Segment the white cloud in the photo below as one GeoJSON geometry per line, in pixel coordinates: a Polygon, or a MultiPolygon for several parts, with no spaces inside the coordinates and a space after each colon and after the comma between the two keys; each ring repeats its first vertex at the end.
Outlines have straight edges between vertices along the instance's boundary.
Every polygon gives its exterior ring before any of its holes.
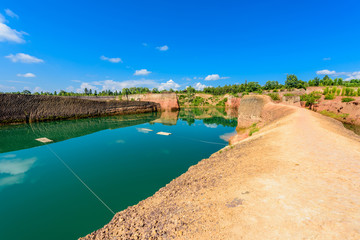
{"type": "Polygon", "coordinates": [[[6,92],[11,91],[15,91],[15,87],[11,86],[7,86],[3,85],[0,84],[0,91],[6,92]]]}
{"type": "Polygon", "coordinates": [[[201,91],[206,87],[208,87],[206,85],[202,84],[199,82],[197,83],[196,83],[194,87],[196,90],[200,90],[201,91]]]}
{"type": "Polygon", "coordinates": [[[37,58],[33,56],[31,56],[27,54],[22,53],[18,53],[15,55],[11,54],[5,57],[9,59],[13,62],[30,63],[40,63],[44,62],[44,60],[37,58]]]}
{"type": "Polygon", "coordinates": [[[3,23],[7,22],[7,21],[4,16],[0,13],[0,23],[3,23]]]}
{"type": "Polygon", "coordinates": [[[23,74],[17,74],[18,77],[32,78],[37,76],[36,75],[32,73],[27,73],[23,74]]]}
{"type": "Polygon", "coordinates": [[[349,81],[353,79],[360,79],[360,71],[350,72],[339,72],[327,70],[325,69],[326,70],[321,70],[316,72],[316,74],[321,75],[326,75],[341,76],[345,76],[348,77],[343,80],[348,81],[349,81]]]}
{"type": "Polygon", "coordinates": [[[30,84],[32,84],[30,82],[22,81],[11,80],[7,80],[7,82],[16,83],[30,84]]]}
{"type": "Polygon", "coordinates": [[[173,89],[176,90],[181,87],[180,86],[180,85],[176,83],[171,79],[165,83],[161,83],[158,88],[158,90],[160,90],[161,91],[166,89],[167,90],[173,89]]]}
{"type": "Polygon", "coordinates": [[[39,93],[43,91],[43,89],[38,86],[34,88],[33,92],[39,92],[39,93]]]}
{"type": "Polygon", "coordinates": [[[122,59],[120,58],[111,58],[103,56],[101,56],[100,59],[106,61],[112,62],[113,63],[117,63],[121,62],[122,64],[122,59]]]}
{"type": "Polygon", "coordinates": [[[19,16],[9,9],[5,9],[5,12],[7,16],[14,18],[19,18],[19,16]]]}
{"type": "Polygon", "coordinates": [[[330,61],[332,59],[329,57],[327,57],[322,59],[325,61],[330,61]]]}
{"type": "Polygon", "coordinates": [[[207,81],[213,81],[222,79],[226,79],[230,77],[220,77],[219,74],[210,74],[212,75],[208,75],[205,79],[207,81]]]}
{"type": "Polygon", "coordinates": [[[94,90],[103,91],[103,90],[120,91],[124,88],[139,87],[147,87],[151,88],[159,85],[155,82],[156,81],[143,79],[141,80],[129,80],[120,82],[112,80],[96,81],[90,83],[86,83],[86,82],[82,83],[79,89],[77,89],[77,92],[83,92],[86,86],[86,88],[94,90]]]}
{"type": "Polygon", "coordinates": [[[353,79],[360,79],[360,71],[356,72],[347,73],[346,75],[349,76],[345,79],[343,80],[348,81],[349,81],[353,79]]]}
{"type": "Polygon", "coordinates": [[[77,91],[79,93],[83,92],[86,87],[89,91],[91,89],[92,91],[97,90],[97,91],[99,90],[96,86],[86,82],[83,82],[80,86],[79,90],[78,88],[77,91]]]}
{"type": "Polygon", "coordinates": [[[160,51],[165,51],[169,50],[169,47],[166,45],[162,46],[156,48],[160,51]]]}
{"type": "Polygon", "coordinates": [[[318,75],[335,75],[336,73],[336,71],[332,71],[328,70],[324,69],[326,70],[322,70],[316,71],[317,76],[318,75]]]}
{"type": "Polygon", "coordinates": [[[11,28],[5,24],[5,19],[0,13],[0,42],[6,42],[4,41],[19,43],[23,43],[26,41],[23,39],[23,35],[27,34],[24,32],[20,32],[16,30],[11,28]]]}
{"type": "Polygon", "coordinates": [[[73,92],[75,88],[72,86],[68,86],[66,89],[66,91],[71,92],[73,92]]]}
{"type": "Polygon", "coordinates": [[[140,70],[136,70],[134,74],[134,75],[138,76],[139,75],[144,75],[142,76],[148,75],[152,72],[150,71],[149,71],[146,69],[142,69],[140,70]]]}

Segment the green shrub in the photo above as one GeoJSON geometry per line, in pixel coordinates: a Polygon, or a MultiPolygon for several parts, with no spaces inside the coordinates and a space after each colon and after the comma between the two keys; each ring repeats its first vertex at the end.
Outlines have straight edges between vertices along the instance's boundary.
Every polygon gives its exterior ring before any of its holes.
{"type": "Polygon", "coordinates": [[[357,96],[360,96],[360,88],[358,88],[357,91],[357,96]]]}
{"type": "Polygon", "coordinates": [[[291,93],[288,93],[284,94],[284,96],[295,96],[295,95],[291,93]]]}
{"type": "Polygon", "coordinates": [[[305,94],[300,96],[300,100],[302,101],[306,101],[305,106],[309,106],[311,108],[313,104],[317,103],[317,100],[321,98],[321,93],[316,91],[314,91],[309,94],[305,94]]]}
{"type": "Polygon", "coordinates": [[[350,98],[342,98],[342,102],[350,102],[355,100],[356,99],[350,98]]]}
{"type": "Polygon", "coordinates": [[[198,106],[204,102],[204,99],[201,97],[197,96],[197,98],[196,96],[192,103],[192,105],[197,106],[198,106]]]}
{"type": "Polygon", "coordinates": [[[256,127],[257,123],[255,123],[251,125],[251,128],[249,132],[249,136],[252,136],[252,134],[260,130],[259,129],[259,128],[256,127]]]}
{"type": "Polygon", "coordinates": [[[276,101],[279,100],[280,100],[279,94],[275,93],[269,93],[268,96],[270,96],[272,100],[276,101]]]}
{"type": "Polygon", "coordinates": [[[341,89],[337,89],[336,93],[338,97],[340,95],[341,91],[341,89]]]}
{"type": "Polygon", "coordinates": [[[346,87],[344,88],[343,89],[342,96],[356,96],[356,92],[354,88],[346,87]]]}
{"type": "Polygon", "coordinates": [[[337,91],[337,87],[333,87],[331,91],[331,93],[335,94],[337,91]]]}
{"type": "Polygon", "coordinates": [[[333,100],[335,98],[335,94],[327,93],[329,94],[325,95],[325,99],[328,100],[333,100]]]}
{"type": "Polygon", "coordinates": [[[226,102],[227,102],[227,100],[229,99],[225,98],[224,99],[220,101],[215,105],[218,106],[224,107],[226,102]]]}
{"type": "Polygon", "coordinates": [[[326,87],[323,91],[323,95],[327,95],[329,92],[329,87],[326,87]]]}

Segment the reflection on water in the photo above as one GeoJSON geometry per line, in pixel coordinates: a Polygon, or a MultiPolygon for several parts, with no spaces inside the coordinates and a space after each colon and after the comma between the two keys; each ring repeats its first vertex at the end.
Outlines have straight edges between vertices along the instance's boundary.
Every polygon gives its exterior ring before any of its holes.
{"type": "Polygon", "coordinates": [[[224,109],[191,109],[178,112],[168,112],[95,118],[37,123],[32,124],[35,134],[31,130],[30,125],[4,126],[0,127],[0,185],[0,239],[26,239],[47,240],[51,234],[51,240],[76,239],[101,227],[111,220],[112,215],[78,180],[51,151],[55,153],[112,209],[116,212],[135,204],[148,197],[202,159],[206,158],[227,144],[227,136],[235,131],[236,119],[227,114],[224,109]],[[47,146],[36,141],[36,137],[46,137],[55,141],[47,146]],[[168,137],[155,134],[160,131],[172,133],[168,137]]]}
{"type": "Polygon", "coordinates": [[[18,158],[15,154],[10,154],[6,155],[0,156],[0,191],[3,187],[11,185],[22,183],[24,180],[25,174],[34,164],[37,159],[36,157],[29,158],[25,159],[18,158]]]}
{"type": "Polygon", "coordinates": [[[179,111],[166,111],[164,112],[114,116],[106,117],[71,120],[67,120],[50,122],[41,122],[29,124],[25,124],[4,126],[0,126],[0,153],[2,153],[40,146],[44,144],[34,139],[41,137],[45,137],[57,142],[63,141],[69,139],[86,135],[107,129],[114,129],[127,127],[147,123],[159,123],[170,126],[177,124],[178,118],[187,122],[190,126],[194,123],[196,119],[202,119],[206,126],[210,128],[214,128],[218,125],[232,127],[236,127],[237,121],[235,117],[227,114],[224,108],[192,108],[190,109],[182,109],[179,111]]]}
{"type": "Polygon", "coordinates": [[[194,123],[196,119],[202,119],[204,123],[208,127],[213,127],[213,128],[218,125],[226,126],[231,127],[236,127],[237,125],[237,114],[235,111],[231,110],[228,111],[223,108],[184,108],[186,109],[181,109],[179,113],[179,118],[184,121],[186,121],[189,125],[190,126],[194,123]]]}
{"type": "Polygon", "coordinates": [[[160,113],[143,113],[145,114],[124,115],[112,116],[108,117],[92,118],[72,120],[55,121],[51,122],[42,122],[27,124],[4,126],[0,126],[0,153],[19,150],[43,145],[44,144],[34,139],[42,137],[50,138],[54,142],[58,142],[73,138],[82,136],[107,129],[113,129],[122,128],[145,123],[152,121],[160,117],[160,113]]]}

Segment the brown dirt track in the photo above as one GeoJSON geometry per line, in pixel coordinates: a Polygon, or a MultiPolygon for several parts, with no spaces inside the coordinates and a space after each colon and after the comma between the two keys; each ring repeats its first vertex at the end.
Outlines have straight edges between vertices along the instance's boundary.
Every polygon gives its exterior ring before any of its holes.
{"type": "Polygon", "coordinates": [[[308,110],[289,106],[266,103],[264,109],[264,116],[268,116],[267,124],[252,136],[214,154],[208,159],[203,160],[163,188],[154,195],[136,205],[116,214],[109,224],[81,239],[235,239],[360,239],[360,137],[346,129],[339,122],[308,110]],[[269,114],[272,110],[276,114],[269,114]]]}

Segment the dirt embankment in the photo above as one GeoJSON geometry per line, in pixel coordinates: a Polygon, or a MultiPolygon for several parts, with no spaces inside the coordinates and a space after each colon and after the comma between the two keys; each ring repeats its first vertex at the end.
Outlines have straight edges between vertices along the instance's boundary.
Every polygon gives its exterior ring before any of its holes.
{"type": "Polygon", "coordinates": [[[325,100],[323,96],[318,102],[319,103],[314,105],[313,110],[317,111],[318,112],[323,112],[324,114],[335,113],[331,116],[343,122],[356,125],[360,125],[360,97],[350,97],[356,100],[355,101],[347,102],[342,102],[342,96],[337,96],[335,99],[331,100],[325,100]]]}
{"type": "Polygon", "coordinates": [[[40,121],[63,119],[88,117],[91,116],[140,113],[157,111],[160,108],[158,104],[150,102],[137,102],[115,101],[95,101],[68,97],[48,96],[27,95],[7,94],[0,94],[0,124],[33,122],[40,121]]]}
{"type": "Polygon", "coordinates": [[[248,100],[250,106],[242,106],[248,113],[243,115],[246,124],[266,122],[262,128],[250,137],[224,149],[201,161],[179,177],[175,179],[152,196],[138,204],[116,214],[109,224],[81,239],[238,239],[360,239],[360,192],[359,188],[360,156],[360,137],[345,129],[340,122],[305,109],[273,103],[263,97],[248,100]],[[251,105],[261,108],[251,110],[251,105]]]}
{"type": "Polygon", "coordinates": [[[168,111],[177,110],[179,109],[179,105],[176,93],[157,93],[155,94],[151,93],[148,93],[144,94],[134,94],[126,96],[122,96],[122,100],[144,101],[152,102],[160,104],[161,110],[164,111],[168,111]]]}

